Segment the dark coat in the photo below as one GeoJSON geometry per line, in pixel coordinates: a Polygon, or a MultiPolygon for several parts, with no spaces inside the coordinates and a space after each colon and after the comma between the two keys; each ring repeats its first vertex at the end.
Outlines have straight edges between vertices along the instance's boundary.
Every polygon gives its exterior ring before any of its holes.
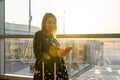
{"type": "Polygon", "coordinates": [[[34,76],[34,80],[42,80],[42,74],[43,76],[42,72],[43,72],[42,68],[43,70],[42,65],[43,67],[42,63],[44,62],[44,80],[54,80],[54,62],[56,65],[56,80],[68,80],[68,75],[65,65],[65,63],[62,57],[54,57],[50,55],[49,50],[50,46],[54,45],[58,47],[59,49],[60,45],[59,42],[54,38],[48,35],[43,34],[42,31],[37,31],[35,34],[35,36],[33,42],[33,46],[34,54],[36,59],[35,66],[34,76]]]}

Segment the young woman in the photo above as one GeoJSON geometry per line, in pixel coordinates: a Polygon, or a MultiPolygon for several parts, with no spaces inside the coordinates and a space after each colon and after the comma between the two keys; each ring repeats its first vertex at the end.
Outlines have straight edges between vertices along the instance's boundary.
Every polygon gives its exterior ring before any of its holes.
{"type": "Polygon", "coordinates": [[[65,50],[61,49],[60,50],[60,45],[58,41],[56,39],[57,24],[57,20],[54,14],[50,13],[45,13],[44,17],[43,15],[42,24],[42,28],[41,30],[36,32],[34,37],[33,44],[34,53],[36,60],[35,65],[34,76],[33,80],[69,80],[68,75],[63,58],[72,48],[71,47],[67,47],[65,50]]]}

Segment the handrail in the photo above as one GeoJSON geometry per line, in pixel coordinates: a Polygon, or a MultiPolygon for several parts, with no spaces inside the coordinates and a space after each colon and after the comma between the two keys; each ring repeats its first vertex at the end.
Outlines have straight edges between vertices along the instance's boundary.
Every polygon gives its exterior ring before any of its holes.
{"type": "MultiPolygon", "coordinates": [[[[57,38],[120,38],[120,33],[116,33],[118,34],[59,34],[58,33],[57,38]]],[[[3,36],[0,36],[1,38],[5,37],[3,38],[33,38],[35,36],[33,35],[7,35],[3,36]]]]}

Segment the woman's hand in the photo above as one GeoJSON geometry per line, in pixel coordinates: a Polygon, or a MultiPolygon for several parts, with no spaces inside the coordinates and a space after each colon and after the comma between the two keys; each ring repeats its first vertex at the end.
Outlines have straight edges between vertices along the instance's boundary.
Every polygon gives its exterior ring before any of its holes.
{"type": "Polygon", "coordinates": [[[69,53],[72,48],[73,47],[67,47],[65,50],[61,49],[60,49],[57,51],[58,55],[58,57],[63,57],[67,54],[69,53]]]}
{"type": "Polygon", "coordinates": [[[64,55],[64,50],[62,49],[58,49],[57,53],[58,55],[58,57],[63,57],[64,55]]]}
{"type": "Polygon", "coordinates": [[[73,47],[66,47],[66,49],[65,50],[61,49],[56,46],[50,46],[49,51],[50,55],[54,57],[63,57],[67,54],[69,53],[72,48],[73,47]]]}

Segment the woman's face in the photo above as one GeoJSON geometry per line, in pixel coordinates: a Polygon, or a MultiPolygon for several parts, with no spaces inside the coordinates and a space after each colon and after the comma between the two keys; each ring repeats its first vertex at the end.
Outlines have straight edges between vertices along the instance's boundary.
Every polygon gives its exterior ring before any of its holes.
{"type": "Polygon", "coordinates": [[[55,17],[49,17],[46,22],[45,25],[45,26],[47,33],[51,33],[53,30],[55,26],[56,28],[56,22],[54,18],[55,17]]]}

